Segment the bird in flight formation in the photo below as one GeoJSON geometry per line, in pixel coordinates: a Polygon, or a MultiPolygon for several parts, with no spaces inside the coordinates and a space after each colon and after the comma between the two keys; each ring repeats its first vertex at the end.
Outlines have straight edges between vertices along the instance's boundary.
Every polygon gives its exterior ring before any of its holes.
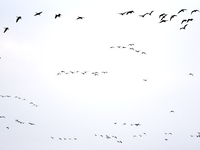
{"type": "Polygon", "coordinates": [[[60,19],[61,15],[59,12],[59,14],[55,14],[55,19],[59,17],[60,19]]]}
{"type": "Polygon", "coordinates": [[[4,33],[8,30],[10,29],[8,27],[4,27],[4,33]]]}
{"type": "Polygon", "coordinates": [[[42,10],[41,12],[36,12],[34,16],[40,16],[42,14],[42,10]]]}
{"type": "Polygon", "coordinates": [[[23,18],[21,16],[17,16],[16,23],[21,19],[23,18]]]}

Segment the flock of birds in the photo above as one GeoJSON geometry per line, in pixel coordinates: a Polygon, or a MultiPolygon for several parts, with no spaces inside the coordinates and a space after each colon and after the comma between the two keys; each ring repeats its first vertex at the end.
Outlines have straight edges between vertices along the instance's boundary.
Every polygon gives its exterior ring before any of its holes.
{"type": "MultiPolygon", "coordinates": [[[[105,74],[109,73],[106,71],[96,72],[98,71],[89,72],[91,71],[61,71],[56,74],[58,76],[65,74],[66,75],[74,74],[78,74],[78,73],[83,75],[88,74],[96,76],[98,76],[101,74],[105,74]]],[[[166,19],[168,15],[169,14],[164,13],[160,14],[159,17],[160,20],[159,23],[163,23],[174,20],[179,14],[184,12],[188,10],[186,9],[182,9],[176,14],[170,15],[168,20],[166,19]]],[[[132,43],[125,46],[112,46],[109,48],[114,48],[127,49],[134,51],[137,53],[139,53],[142,55],[146,55],[146,53],[145,51],[137,50],[134,49],[134,44],[132,43]]],[[[109,135],[99,134],[101,135],[94,134],[95,137],[99,137],[109,139],[115,139],[117,143],[123,143],[122,140],[119,140],[118,136],[114,135],[109,135]]],[[[188,19],[184,19],[181,21],[181,25],[185,23],[185,25],[181,27],[180,26],[180,30],[185,30],[189,22],[193,21],[195,19],[191,18],[186,18],[188,19]]],[[[75,136],[74,138],[58,137],[51,136],[49,137],[53,140],[57,139],[60,140],[75,140],[76,142],[77,138],[75,136]]],[[[134,13],[136,13],[132,10],[128,11],[119,13],[118,14],[122,16],[129,15],[134,13]]],[[[140,134],[135,134],[131,137],[135,138],[140,137],[147,136],[147,133],[144,132],[140,134]]],[[[130,124],[124,123],[121,125],[125,126],[129,125],[138,127],[142,125],[139,123],[132,123],[130,124]]],[[[147,16],[147,15],[152,16],[154,12],[155,11],[151,11],[141,15],[138,15],[143,18],[147,16]]],[[[190,135],[190,137],[195,137],[200,138],[200,132],[196,132],[198,133],[194,135],[195,134],[190,135]]],[[[1,98],[10,98],[13,96],[7,95],[0,95],[1,98]]],[[[17,119],[14,121],[20,124],[25,124],[25,122],[17,119]]],[[[16,96],[15,96],[12,98],[19,99],[25,101],[27,99],[16,96]]],[[[194,13],[199,12],[199,10],[195,9],[190,12],[191,16],[194,13]]],[[[17,16],[16,21],[17,24],[22,18],[22,16],[17,16]]],[[[39,16],[44,12],[40,11],[42,12],[37,12],[33,15],[35,16],[39,16]]],[[[59,14],[55,14],[55,19],[59,18],[62,16],[59,12],[59,14]]],[[[29,102],[29,104],[35,107],[38,107],[38,105],[32,102],[29,102]]],[[[3,33],[6,33],[9,29],[9,27],[4,27],[4,29],[3,33]]],[[[170,132],[166,132],[163,134],[172,136],[173,134],[170,132]]],[[[84,17],[77,16],[79,17],[75,18],[78,20],[80,19],[84,19],[84,17]]],[[[0,115],[0,119],[6,119],[6,118],[3,114],[1,117],[0,115]]],[[[35,125],[35,123],[29,122],[27,124],[31,125],[31,126],[35,125]]],[[[192,73],[187,74],[190,76],[194,76],[194,74],[192,73]]],[[[169,112],[171,113],[175,113],[174,109],[169,112]]],[[[164,138],[165,141],[167,141],[170,139],[168,138],[164,138]]],[[[148,79],[143,79],[143,81],[147,81],[149,79],[147,78],[148,79]]],[[[119,123],[115,122],[113,123],[116,125],[119,123]]],[[[7,126],[6,128],[9,129],[11,128],[7,126]]]]}
{"type": "Polygon", "coordinates": [[[139,50],[135,50],[133,46],[135,45],[132,43],[130,44],[127,45],[129,46],[121,46],[123,45],[116,46],[112,46],[109,48],[116,48],[127,49],[128,48],[130,50],[134,51],[138,53],[141,52],[141,54],[146,55],[146,52],[139,50]]]}
{"type": "MultiPolygon", "coordinates": [[[[159,23],[164,23],[168,21],[172,21],[172,19],[174,20],[173,18],[177,17],[179,14],[184,12],[188,10],[186,9],[183,9],[179,10],[177,14],[175,14],[171,15],[169,19],[167,21],[166,16],[168,16],[168,14],[164,13],[160,14],[159,17],[160,20],[159,23]]],[[[187,22],[193,21],[193,18],[187,18],[189,19],[185,19],[181,21],[181,24],[185,22],[188,23],[186,24],[182,27],[179,29],[182,30],[182,29],[185,30],[188,24],[189,23],[187,22]]],[[[131,14],[136,13],[132,10],[128,11],[127,11],[119,13],[118,14],[123,16],[126,15],[127,15],[131,14]]],[[[148,12],[144,14],[138,16],[145,18],[144,17],[148,15],[151,16],[154,11],[153,9],[151,12],[148,12]]],[[[42,11],[38,12],[37,12],[33,15],[36,16],[42,16],[40,15],[44,12],[42,11]]],[[[59,12],[57,15],[56,13],[54,18],[56,19],[61,17],[62,16],[59,12]]],[[[22,19],[22,16],[17,16],[16,21],[16,23],[20,22],[18,21],[22,19]]],[[[81,20],[85,18],[86,17],[79,16],[75,19],[77,20],[81,20]]],[[[200,11],[197,9],[193,10],[192,10],[190,14],[193,15],[191,14],[195,13],[200,11]]],[[[9,29],[9,27],[4,27],[4,29],[3,33],[6,33],[9,29]]]]}
{"type": "MultiPolygon", "coordinates": [[[[28,101],[24,98],[22,98],[18,96],[13,96],[14,97],[13,98],[25,101],[28,101]]],[[[1,98],[11,98],[12,96],[10,95],[0,95],[1,98]]],[[[35,107],[38,107],[38,105],[32,102],[32,101],[30,102],[29,103],[29,104],[35,107]]]]}
{"type": "MultiPolygon", "coordinates": [[[[63,75],[63,74],[67,75],[72,74],[77,74],[78,73],[83,75],[88,74],[89,74],[89,71],[71,71],[67,72],[65,71],[61,71],[57,73],[57,77],[59,75],[63,75]]],[[[95,76],[99,76],[101,74],[106,74],[109,72],[105,71],[100,71],[102,72],[93,71],[95,72],[91,72],[90,74],[95,76]]]]}

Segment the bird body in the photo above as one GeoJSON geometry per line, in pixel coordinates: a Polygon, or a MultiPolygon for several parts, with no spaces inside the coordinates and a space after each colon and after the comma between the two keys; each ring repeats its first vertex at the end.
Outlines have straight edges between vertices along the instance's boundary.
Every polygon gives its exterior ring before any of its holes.
{"type": "Polygon", "coordinates": [[[79,16],[78,15],[77,20],[82,19],[85,17],[81,17],[79,16]]]}
{"type": "Polygon", "coordinates": [[[188,9],[182,9],[176,14],[178,14],[187,10],[188,9]]]}
{"type": "Polygon", "coordinates": [[[170,21],[176,16],[178,15],[173,15],[170,17],[170,21]]]}
{"type": "Polygon", "coordinates": [[[199,12],[199,10],[195,9],[197,10],[194,10],[190,13],[193,14],[195,12],[199,12]]]}
{"type": "Polygon", "coordinates": [[[16,23],[21,19],[23,18],[21,16],[17,16],[16,23]]]}
{"type": "Polygon", "coordinates": [[[42,14],[42,10],[41,12],[36,12],[34,16],[38,16],[42,14]]]}
{"type": "Polygon", "coordinates": [[[55,19],[62,16],[61,15],[61,14],[55,14],[55,19]]]}
{"type": "Polygon", "coordinates": [[[180,28],[180,30],[184,29],[185,31],[185,29],[188,24],[184,25],[186,26],[180,28]]]}
{"type": "Polygon", "coordinates": [[[10,29],[8,27],[4,27],[4,33],[8,30],[10,29]]]}

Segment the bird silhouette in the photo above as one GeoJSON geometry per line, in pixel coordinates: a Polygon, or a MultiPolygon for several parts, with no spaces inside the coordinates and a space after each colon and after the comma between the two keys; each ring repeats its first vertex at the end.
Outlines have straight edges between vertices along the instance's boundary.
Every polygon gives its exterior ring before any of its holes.
{"type": "Polygon", "coordinates": [[[21,19],[23,18],[21,16],[17,16],[16,23],[21,19]]]}
{"type": "Polygon", "coordinates": [[[11,128],[7,127],[5,128],[9,129],[11,128]]]}
{"type": "Polygon", "coordinates": [[[42,14],[42,10],[41,12],[36,12],[34,16],[40,16],[42,14]]]}
{"type": "Polygon", "coordinates": [[[195,12],[199,12],[199,10],[195,9],[197,10],[192,10],[191,13],[192,14],[195,12]]]}
{"type": "Polygon", "coordinates": [[[175,17],[178,15],[173,15],[170,17],[170,21],[175,17]]]}
{"type": "Polygon", "coordinates": [[[171,110],[170,113],[175,113],[175,111],[173,110],[171,110]]]}
{"type": "Polygon", "coordinates": [[[181,24],[188,21],[186,20],[188,19],[183,19],[185,20],[182,20],[181,24]]]}
{"type": "Polygon", "coordinates": [[[81,17],[79,16],[78,15],[77,20],[82,19],[85,17],[81,17]]]}
{"type": "Polygon", "coordinates": [[[142,52],[141,54],[145,54],[146,56],[146,52],[142,52]]]}
{"type": "Polygon", "coordinates": [[[148,14],[150,13],[146,13],[142,15],[139,15],[139,16],[144,18],[147,14],[148,14]]]}
{"type": "Polygon", "coordinates": [[[187,10],[188,9],[182,9],[176,14],[178,14],[187,10]]]}
{"type": "Polygon", "coordinates": [[[134,125],[139,126],[141,125],[138,123],[134,125]]]}
{"type": "Polygon", "coordinates": [[[180,28],[180,30],[184,29],[185,31],[185,29],[188,24],[186,24],[186,25],[180,28]]]}
{"type": "Polygon", "coordinates": [[[55,14],[55,20],[57,17],[61,17],[61,14],[55,14]]]}
{"type": "Polygon", "coordinates": [[[169,20],[161,20],[159,23],[167,22],[169,20]]]}
{"type": "Polygon", "coordinates": [[[126,15],[134,13],[134,11],[132,10],[131,11],[127,11],[126,14],[126,15]]]}
{"type": "Polygon", "coordinates": [[[155,11],[150,11],[152,12],[148,13],[150,15],[155,11]]]}
{"type": "MultiPolygon", "coordinates": [[[[167,16],[167,14],[163,13],[159,15],[159,19],[160,18],[164,16],[167,16]]],[[[161,18],[161,20],[162,20],[162,19],[161,18]]]]}
{"type": "Polygon", "coordinates": [[[4,27],[4,32],[2,33],[4,33],[8,30],[10,29],[8,27],[4,27]]]}
{"type": "Polygon", "coordinates": [[[189,73],[190,76],[194,76],[193,73],[189,73]]]}
{"type": "Polygon", "coordinates": [[[127,13],[128,12],[122,12],[124,13],[119,13],[117,14],[123,15],[127,13]]]}
{"type": "Polygon", "coordinates": [[[187,24],[189,21],[193,21],[193,18],[191,18],[187,20],[187,24]]]}

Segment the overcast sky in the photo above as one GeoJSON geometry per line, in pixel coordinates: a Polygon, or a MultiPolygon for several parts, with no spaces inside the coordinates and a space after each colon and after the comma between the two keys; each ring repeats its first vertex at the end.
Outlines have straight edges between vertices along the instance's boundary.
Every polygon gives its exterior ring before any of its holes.
{"type": "Polygon", "coordinates": [[[103,0],[99,1],[85,0],[36,0],[32,1],[24,0],[8,0],[0,2],[0,136],[0,150],[7,150],[40,150],[63,150],[67,149],[76,150],[125,150],[161,150],[189,150],[200,150],[200,122],[199,118],[200,112],[200,79],[199,61],[200,55],[200,33],[200,12],[190,13],[194,10],[200,9],[200,1],[196,0],[103,0]],[[166,13],[165,22],[160,23],[159,15],[166,13]],[[135,13],[120,15],[120,13],[132,11],[135,13]],[[183,19],[194,19],[181,24],[183,19]],[[151,15],[139,16],[154,11],[151,15]],[[42,12],[39,16],[34,16],[36,12],[42,12]],[[16,23],[17,15],[22,18],[16,23]],[[55,13],[62,16],[55,19],[55,13]],[[10,28],[4,34],[4,27],[10,28]],[[182,8],[187,10],[177,14],[182,8]],[[170,21],[172,14],[176,16],[170,21]],[[76,19],[79,15],[84,19],[76,19]],[[186,25],[185,29],[179,29],[186,25]]]}

